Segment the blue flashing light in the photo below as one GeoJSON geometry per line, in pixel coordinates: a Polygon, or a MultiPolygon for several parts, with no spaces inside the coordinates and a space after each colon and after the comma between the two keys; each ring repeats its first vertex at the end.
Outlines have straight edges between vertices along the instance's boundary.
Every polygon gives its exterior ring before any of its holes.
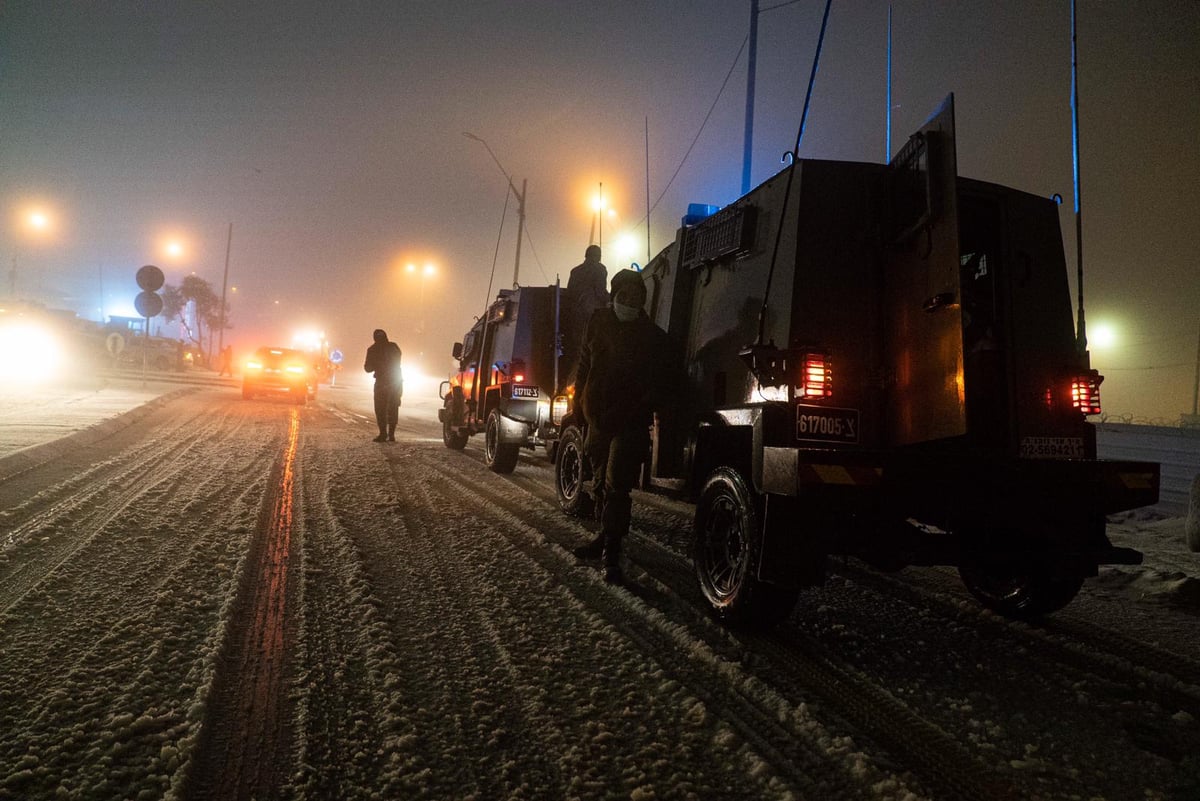
{"type": "Polygon", "coordinates": [[[720,207],[714,205],[695,203],[689,203],[687,213],[682,219],[680,223],[684,226],[692,226],[713,215],[718,211],[720,207]]]}

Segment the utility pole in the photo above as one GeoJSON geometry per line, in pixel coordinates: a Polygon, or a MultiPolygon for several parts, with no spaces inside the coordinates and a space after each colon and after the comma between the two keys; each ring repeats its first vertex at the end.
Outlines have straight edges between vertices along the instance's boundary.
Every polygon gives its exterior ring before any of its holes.
{"type": "Polygon", "coordinates": [[[1198,339],[1196,365],[1193,400],[1192,415],[1195,420],[1200,412],[1200,336],[1198,339]]]}
{"type": "Polygon", "coordinates": [[[218,339],[218,355],[224,350],[223,336],[226,325],[226,296],[230,258],[232,233],[232,222],[230,222],[228,229],[227,246],[222,287],[220,317],[220,329],[218,339]]]}
{"type": "Polygon", "coordinates": [[[751,0],[748,65],[746,99],[745,125],[744,130],[744,150],[742,184],[741,192],[744,196],[750,191],[755,88],[757,23],[759,11],[759,0],[751,0]]]}
{"type": "Polygon", "coordinates": [[[483,139],[469,132],[462,132],[465,137],[483,144],[491,157],[506,179],[509,189],[518,201],[518,209],[519,225],[513,283],[514,288],[518,286],[521,241],[523,237],[525,214],[526,187],[527,181],[523,179],[522,190],[518,192],[510,175],[499,161],[487,142],[483,139]]]}
{"type": "MultiPolygon", "coordinates": [[[[525,220],[525,200],[527,185],[527,179],[523,179],[521,192],[518,196],[518,236],[516,246],[516,250],[513,281],[514,289],[518,286],[519,269],[522,243],[525,220]]],[[[515,193],[515,187],[513,187],[510,179],[510,187],[515,193]]]]}

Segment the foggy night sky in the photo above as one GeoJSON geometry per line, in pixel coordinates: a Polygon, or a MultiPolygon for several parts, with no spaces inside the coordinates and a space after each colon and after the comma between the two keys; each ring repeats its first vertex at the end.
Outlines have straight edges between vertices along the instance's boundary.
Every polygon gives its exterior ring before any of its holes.
{"type": "MultiPolygon", "coordinates": [[[[652,251],[669,244],[689,201],[724,205],[740,195],[747,53],[734,60],[748,32],[749,0],[318,3],[39,2],[8,0],[0,7],[0,197],[6,214],[0,236],[0,295],[6,295],[15,258],[18,295],[96,319],[104,313],[131,314],[137,266],[158,263],[174,284],[193,271],[220,292],[228,223],[233,222],[230,339],[242,353],[260,344],[286,344],[299,327],[323,328],[356,371],[374,327],[385,327],[413,362],[438,375],[449,369],[449,350],[484,307],[507,186],[484,146],[461,135],[465,130],[485,139],[518,185],[528,179],[528,237],[522,249],[521,284],[545,285],[583,259],[598,182],[618,215],[603,222],[605,260],[611,272],[629,264],[610,247],[619,233],[633,233],[638,263],[646,260],[646,127],[648,117],[651,201],[658,198],[689,147],[732,66],[732,76],[691,155],[652,214],[652,251]],[[19,226],[19,213],[34,201],[53,211],[55,230],[40,240],[19,226]],[[409,260],[438,265],[424,286],[401,268],[409,260]],[[161,251],[168,234],[188,242],[185,256],[174,262],[161,251]]],[[[1113,348],[1092,347],[1094,365],[1108,376],[1101,394],[1107,413],[1171,421],[1190,409],[1200,315],[1200,65],[1200,1],[1079,1],[1079,39],[1085,278],[1089,334],[1106,322],[1118,332],[1113,348]]],[[[1048,196],[1058,192],[1074,291],[1069,1],[895,2],[893,29],[893,154],[950,91],[956,96],[959,174],[1048,196]]],[[[806,158],[884,161],[887,1],[834,2],[801,153],[806,158]]],[[[805,0],[760,15],[753,183],[769,178],[794,143],[824,3],[805,0]]],[[[516,203],[509,204],[491,293],[512,283],[516,203]]]]}

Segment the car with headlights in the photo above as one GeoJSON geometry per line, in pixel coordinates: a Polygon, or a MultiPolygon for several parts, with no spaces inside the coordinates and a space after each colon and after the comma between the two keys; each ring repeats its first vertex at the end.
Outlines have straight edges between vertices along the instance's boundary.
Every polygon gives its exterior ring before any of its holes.
{"type": "Polygon", "coordinates": [[[316,397],[317,389],[317,375],[308,355],[299,350],[276,347],[260,347],[246,362],[243,369],[242,397],[247,400],[261,394],[286,394],[299,406],[316,397]]]}

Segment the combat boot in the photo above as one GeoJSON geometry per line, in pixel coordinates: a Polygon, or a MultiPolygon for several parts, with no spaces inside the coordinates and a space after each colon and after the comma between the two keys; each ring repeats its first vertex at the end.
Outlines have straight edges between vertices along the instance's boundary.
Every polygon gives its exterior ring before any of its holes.
{"type": "Polygon", "coordinates": [[[604,572],[604,581],[608,584],[616,586],[626,586],[627,582],[621,570],[618,566],[606,566],[604,572]]]}
{"type": "Polygon", "coordinates": [[[606,583],[620,586],[625,584],[625,579],[620,568],[620,558],[622,546],[622,537],[610,533],[606,535],[602,533],[602,540],[604,571],[604,579],[606,583]]]}
{"type": "Polygon", "coordinates": [[[604,553],[604,540],[601,533],[592,541],[582,546],[573,549],[572,553],[578,558],[586,560],[595,559],[599,559],[604,553]]]}

